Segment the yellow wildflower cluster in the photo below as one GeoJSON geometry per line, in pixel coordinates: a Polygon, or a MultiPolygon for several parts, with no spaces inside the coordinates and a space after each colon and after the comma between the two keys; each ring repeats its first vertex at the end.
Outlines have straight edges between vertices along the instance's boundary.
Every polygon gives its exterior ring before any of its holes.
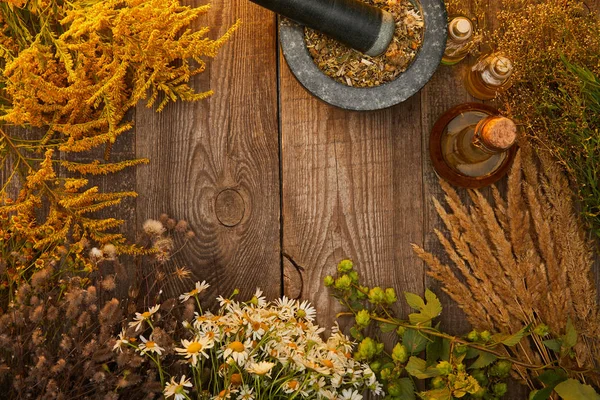
{"type": "Polygon", "coordinates": [[[18,215],[29,221],[22,229],[10,230],[8,235],[23,236],[38,250],[53,246],[67,238],[72,243],[85,240],[116,245],[120,252],[136,253],[142,250],[126,245],[123,235],[111,233],[123,221],[95,218],[92,213],[119,204],[124,198],[136,196],[134,192],[102,193],[95,187],[89,187],[86,175],[110,174],[149,161],[142,159],[108,162],[110,147],[120,135],[132,128],[132,122],[127,120],[126,113],[141,100],[161,111],[171,100],[196,101],[211,95],[211,91],[197,93],[189,84],[191,77],[205,70],[204,57],[214,57],[236,28],[236,24],[217,40],[207,39],[208,28],[194,29],[191,24],[208,11],[209,5],[195,8],[180,5],[179,0],[79,0],[67,2],[60,0],[0,0],[0,161],[4,172],[0,192],[0,213],[8,217],[18,215]],[[86,159],[85,155],[78,156],[76,163],[68,154],[86,152],[99,146],[106,146],[106,160],[86,159]],[[32,128],[25,135],[23,129],[14,129],[9,126],[32,128]]]}

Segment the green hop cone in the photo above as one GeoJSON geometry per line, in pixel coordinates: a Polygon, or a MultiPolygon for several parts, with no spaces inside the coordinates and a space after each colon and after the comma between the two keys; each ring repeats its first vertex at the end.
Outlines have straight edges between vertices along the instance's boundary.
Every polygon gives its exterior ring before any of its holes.
{"type": "Polygon", "coordinates": [[[406,330],[404,327],[400,326],[396,329],[396,332],[398,336],[403,336],[406,330]]]}
{"type": "Polygon", "coordinates": [[[476,379],[481,386],[487,386],[487,385],[489,381],[486,374],[483,370],[479,369],[475,369],[471,372],[471,376],[476,379]]]}
{"type": "Polygon", "coordinates": [[[481,331],[480,336],[481,340],[485,343],[489,342],[491,340],[492,336],[490,332],[486,330],[482,332],[481,331]]]}
{"type": "Polygon", "coordinates": [[[355,318],[356,322],[359,327],[364,328],[368,326],[370,322],[370,314],[368,310],[361,310],[356,314],[355,318]]]}
{"type": "Polygon", "coordinates": [[[499,360],[491,367],[489,371],[489,375],[501,378],[506,378],[509,374],[512,367],[512,363],[506,360],[499,360]]]}
{"type": "Polygon", "coordinates": [[[357,272],[355,271],[352,271],[348,272],[348,274],[349,278],[350,277],[352,282],[356,284],[359,280],[359,276],[357,272]]]}
{"type": "Polygon", "coordinates": [[[345,274],[335,280],[335,288],[341,290],[348,290],[351,286],[352,282],[350,277],[349,276],[345,274]]]}
{"type": "Polygon", "coordinates": [[[380,304],[384,302],[385,300],[385,292],[379,287],[374,287],[369,291],[369,295],[368,297],[370,302],[374,304],[380,304]]]}
{"type": "Polygon", "coordinates": [[[397,302],[397,297],[394,288],[386,288],[385,291],[385,300],[384,298],[385,303],[389,305],[393,304],[397,302]]]}
{"type": "Polygon", "coordinates": [[[442,375],[448,375],[452,373],[453,369],[451,364],[447,361],[442,361],[437,364],[436,368],[440,373],[442,375]]]}
{"type": "Polygon", "coordinates": [[[369,366],[373,372],[377,373],[381,371],[382,363],[379,361],[373,361],[373,362],[369,364],[369,366]]]}
{"type": "Polygon", "coordinates": [[[475,330],[473,330],[467,335],[467,339],[470,341],[475,342],[479,340],[479,333],[475,330]]]}
{"type": "Polygon", "coordinates": [[[393,381],[388,384],[387,391],[390,396],[400,397],[403,393],[402,387],[401,387],[400,383],[396,381],[393,381]]]}
{"type": "Polygon", "coordinates": [[[345,273],[353,270],[354,265],[352,261],[348,259],[344,259],[346,260],[343,260],[338,263],[337,270],[341,273],[345,273]]]}
{"type": "Polygon", "coordinates": [[[386,380],[389,379],[390,376],[392,371],[391,370],[390,368],[385,368],[381,370],[381,374],[380,375],[382,380],[386,380]]]}
{"type": "Polygon", "coordinates": [[[480,387],[477,391],[471,394],[471,397],[478,399],[480,398],[484,398],[487,392],[487,389],[484,387],[480,387]]]}
{"type": "Polygon", "coordinates": [[[455,350],[456,354],[460,355],[466,353],[468,350],[468,346],[464,345],[457,345],[455,348],[455,350]]]}
{"type": "Polygon", "coordinates": [[[408,352],[406,348],[403,344],[399,343],[397,343],[393,349],[392,354],[392,359],[396,362],[401,363],[405,363],[408,359],[408,352]]]}
{"type": "Polygon", "coordinates": [[[495,395],[499,397],[501,397],[505,395],[507,391],[507,384],[503,382],[499,383],[494,384],[492,389],[495,395]]]}
{"type": "Polygon", "coordinates": [[[546,336],[550,333],[550,329],[546,324],[540,323],[542,324],[537,325],[534,330],[534,333],[542,337],[546,336]]]}
{"type": "Polygon", "coordinates": [[[359,361],[364,360],[368,360],[374,357],[378,352],[378,344],[374,340],[369,337],[362,340],[357,349],[355,353],[355,358],[359,361]]]}
{"type": "Polygon", "coordinates": [[[443,377],[439,376],[434,378],[433,378],[431,382],[433,388],[436,389],[440,389],[445,387],[446,385],[446,381],[443,377]]]}
{"type": "Polygon", "coordinates": [[[334,278],[331,276],[329,275],[324,278],[324,283],[326,287],[330,287],[334,285],[334,278]]]}

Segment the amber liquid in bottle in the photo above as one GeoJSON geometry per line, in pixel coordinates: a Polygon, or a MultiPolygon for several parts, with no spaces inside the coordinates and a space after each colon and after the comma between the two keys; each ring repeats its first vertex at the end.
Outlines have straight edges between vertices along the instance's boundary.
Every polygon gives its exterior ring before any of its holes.
{"type": "Polygon", "coordinates": [[[468,92],[474,97],[481,100],[489,100],[495,98],[496,94],[501,91],[506,90],[510,85],[509,79],[512,73],[513,67],[512,62],[507,58],[499,54],[491,53],[493,54],[485,55],[478,59],[466,76],[465,81],[465,85],[468,92]]]}
{"type": "MultiPolygon", "coordinates": [[[[512,133],[513,122],[505,118],[492,116],[480,111],[467,111],[450,122],[441,138],[442,154],[447,165],[460,174],[470,177],[485,177],[492,174],[501,167],[508,155],[508,149],[513,145],[516,138],[516,126],[512,133]],[[501,120],[502,123],[510,126],[509,133],[503,131],[499,133],[504,135],[502,144],[498,147],[494,146],[493,138],[491,142],[485,135],[486,126],[493,120],[501,120]]],[[[498,132],[491,132],[492,136],[498,132]]]]}
{"type": "Polygon", "coordinates": [[[472,37],[474,28],[472,22],[467,18],[463,16],[456,16],[450,20],[448,27],[448,37],[444,54],[441,62],[445,65],[453,65],[464,59],[467,55],[471,47],[472,37]]]}

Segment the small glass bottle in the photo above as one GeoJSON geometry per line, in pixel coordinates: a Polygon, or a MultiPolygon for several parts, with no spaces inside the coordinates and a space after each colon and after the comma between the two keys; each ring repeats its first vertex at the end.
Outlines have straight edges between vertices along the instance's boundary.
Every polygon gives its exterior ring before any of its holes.
{"type": "Polygon", "coordinates": [[[489,176],[500,168],[508,155],[508,150],[515,144],[517,137],[517,129],[515,123],[510,119],[495,115],[489,115],[479,112],[467,112],[448,126],[447,130],[441,139],[442,154],[447,165],[455,171],[464,176],[477,178],[489,176]]]}
{"type": "Polygon", "coordinates": [[[448,38],[446,44],[446,48],[441,62],[445,65],[453,65],[459,62],[465,58],[471,48],[474,27],[470,19],[463,16],[456,16],[449,21],[448,28],[448,38]]]}
{"type": "Polygon", "coordinates": [[[465,85],[468,92],[474,97],[481,100],[489,100],[494,98],[497,93],[507,89],[510,85],[509,79],[513,71],[513,65],[511,60],[501,54],[491,53],[491,54],[481,56],[472,67],[466,76],[465,81],[465,85]]]}

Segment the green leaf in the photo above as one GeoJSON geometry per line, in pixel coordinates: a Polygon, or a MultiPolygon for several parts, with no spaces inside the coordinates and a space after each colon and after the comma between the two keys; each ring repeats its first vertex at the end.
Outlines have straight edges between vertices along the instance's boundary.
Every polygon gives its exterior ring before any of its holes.
{"type": "Polygon", "coordinates": [[[425,305],[424,300],[419,296],[415,294],[408,292],[404,292],[404,295],[409,306],[416,310],[421,310],[425,305]]]}
{"type": "Polygon", "coordinates": [[[405,368],[406,372],[411,375],[419,379],[426,379],[435,377],[440,375],[440,372],[434,367],[427,368],[426,361],[420,358],[413,356],[411,356],[405,368]]]}
{"type": "Polygon", "coordinates": [[[422,312],[428,316],[432,319],[435,318],[441,314],[443,309],[442,304],[434,293],[428,289],[425,292],[425,296],[427,303],[423,309],[422,312]]]}
{"type": "Polygon", "coordinates": [[[481,351],[478,353],[480,353],[479,357],[473,362],[469,368],[472,369],[476,369],[483,368],[489,365],[493,362],[497,360],[498,357],[490,353],[489,353],[481,351]]]}
{"type": "Polygon", "coordinates": [[[468,359],[472,359],[477,357],[480,355],[480,351],[474,348],[470,347],[469,347],[466,353],[465,358],[468,359]]]}
{"type": "Polygon", "coordinates": [[[554,387],[547,387],[537,391],[532,400],[547,400],[554,391],[554,387]]]}
{"type": "Polygon", "coordinates": [[[450,390],[447,388],[443,388],[441,389],[430,390],[428,391],[419,393],[419,395],[422,399],[433,400],[451,400],[452,398],[450,390]]]}
{"type": "Polygon", "coordinates": [[[561,369],[551,369],[553,370],[548,370],[541,374],[537,379],[541,382],[548,387],[553,387],[567,379],[567,374],[561,369]]]}
{"type": "Polygon", "coordinates": [[[402,338],[402,342],[407,349],[410,354],[417,354],[423,351],[429,341],[424,335],[413,329],[407,329],[404,333],[402,338]]]}
{"type": "Polygon", "coordinates": [[[525,336],[527,329],[527,327],[526,327],[511,335],[501,339],[502,340],[498,340],[498,342],[510,347],[514,346],[519,343],[521,339],[525,336]]]}
{"type": "Polygon", "coordinates": [[[405,377],[397,380],[398,386],[400,390],[400,396],[397,396],[404,400],[415,400],[416,398],[415,392],[415,388],[411,379],[405,377]]]}
{"type": "Polygon", "coordinates": [[[432,342],[429,342],[426,346],[426,360],[427,366],[436,365],[439,359],[441,359],[443,350],[443,338],[439,337],[435,337],[432,342]]]}
{"type": "Polygon", "coordinates": [[[388,333],[396,330],[397,326],[395,325],[383,322],[380,322],[379,325],[380,330],[384,333],[388,333]]]}
{"type": "Polygon", "coordinates": [[[432,318],[425,314],[421,313],[412,313],[410,314],[409,315],[409,322],[413,325],[423,325],[431,321],[432,318]]]}
{"type": "Polygon", "coordinates": [[[543,341],[543,344],[548,348],[556,352],[560,352],[562,345],[562,341],[559,339],[550,339],[552,340],[547,340],[543,341]]]}
{"type": "Polygon", "coordinates": [[[600,396],[591,386],[583,384],[577,380],[573,379],[568,379],[556,386],[554,390],[560,395],[562,399],[567,400],[600,400],[600,396]]]}
{"type": "Polygon", "coordinates": [[[567,322],[566,328],[566,332],[563,338],[563,344],[562,342],[563,348],[567,349],[570,349],[577,344],[577,333],[575,328],[570,318],[569,318],[567,322]]]}

